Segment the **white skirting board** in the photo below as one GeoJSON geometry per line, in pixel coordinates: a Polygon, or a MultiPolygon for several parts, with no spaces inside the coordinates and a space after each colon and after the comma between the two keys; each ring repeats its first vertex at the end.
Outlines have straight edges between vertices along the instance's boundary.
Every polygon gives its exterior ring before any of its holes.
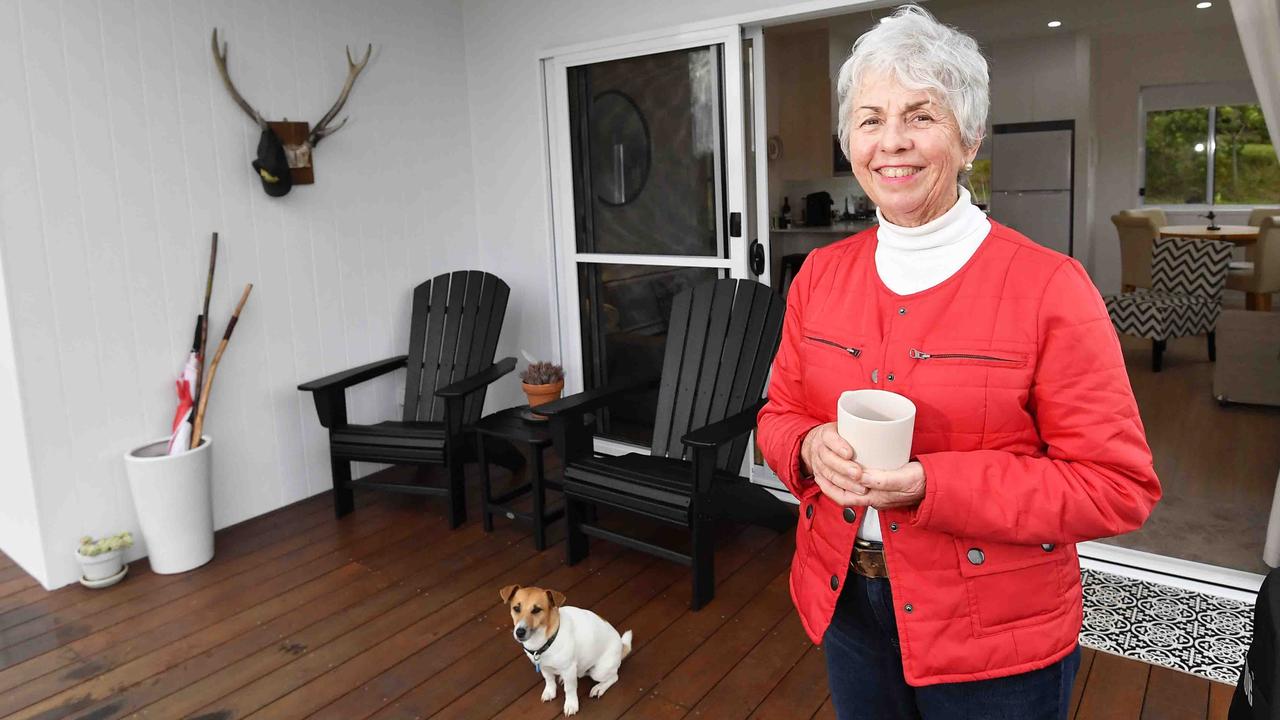
{"type": "Polygon", "coordinates": [[[1153,582],[1235,600],[1254,603],[1265,576],[1257,574],[1110,545],[1099,542],[1088,542],[1077,545],[1082,567],[1153,582]]]}

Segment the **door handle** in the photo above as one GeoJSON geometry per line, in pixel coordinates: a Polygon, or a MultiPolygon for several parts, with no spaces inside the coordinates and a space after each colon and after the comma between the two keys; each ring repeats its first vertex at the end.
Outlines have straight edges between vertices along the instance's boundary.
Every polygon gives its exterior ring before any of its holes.
{"type": "Polygon", "coordinates": [[[763,275],[765,271],[765,256],[763,246],[758,239],[753,239],[750,244],[749,251],[749,268],[752,273],[757,276],[763,275]]]}

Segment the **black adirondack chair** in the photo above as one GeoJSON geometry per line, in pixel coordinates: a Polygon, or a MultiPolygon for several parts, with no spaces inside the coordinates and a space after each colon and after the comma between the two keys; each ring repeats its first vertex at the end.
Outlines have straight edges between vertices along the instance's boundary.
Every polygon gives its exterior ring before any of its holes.
{"type": "Polygon", "coordinates": [[[572,565],[586,557],[590,535],[693,567],[693,610],[704,606],[714,596],[714,525],[717,520],[752,522],[781,530],[795,523],[794,517],[783,503],[738,475],[750,433],[760,407],[768,370],[780,339],[784,301],[768,287],[754,281],[724,279],[708,282],[680,293],[674,300],[661,376],[651,454],[632,453],[619,456],[595,455],[590,426],[583,427],[582,415],[645,383],[641,381],[577,394],[540,407],[538,412],[551,416],[553,436],[564,463],[564,486],[568,518],[567,561],[572,565]],[[686,527],[690,533],[689,553],[645,541],[592,523],[601,505],[686,527]]]}
{"type": "MultiPolygon", "coordinates": [[[[438,276],[415,287],[413,295],[409,352],[300,385],[297,389],[312,393],[321,425],[330,430],[330,448],[336,516],[340,517],[353,510],[353,486],[448,497],[450,523],[454,528],[466,520],[463,464],[474,457],[474,440],[465,429],[480,418],[487,386],[515,368],[515,358],[493,361],[509,295],[508,285],[494,275],[477,271],[459,271],[438,276]],[[407,369],[402,420],[366,425],[350,424],[347,419],[345,389],[400,368],[407,369]],[[377,482],[351,479],[351,461],[420,465],[416,483],[377,482]],[[449,478],[445,488],[424,484],[424,468],[431,465],[447,465],[449,478]]],[[[522,466],[524,458],[514,449],[494,460],[515,471],[522,466]]]]}

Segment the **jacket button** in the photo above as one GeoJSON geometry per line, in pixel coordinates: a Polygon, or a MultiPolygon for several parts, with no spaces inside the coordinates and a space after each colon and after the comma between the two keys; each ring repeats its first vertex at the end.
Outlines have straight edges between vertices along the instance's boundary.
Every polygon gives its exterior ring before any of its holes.
{"type": "Polygon", "coordinates": [[[970,548],[967,553],[967,558],[970,563],[976,566],[984,563],[985,559],[985,554],[980,548],[970,548]]]}
{"type": "Polygon", "coordinates": [[[808,504],[805,510],[805,514],[806,518],[811,518],[814,512],[814,508],[813,504],[808,504]]]}
{"type": "Polygon", "coordinates": [[[830,579],[830,586],[833,591],[837,590],[839,586],[839,580],[836,575],[832,575],[830,579]]]}
{"type": "Polygon", "coordinates": [[[907,603],[904,607],[904,611],[909,614],[914,612],[913,611],[913,605],[909,603],[907,603]]]}
{"type": "Polygon", "coordinates": [[[1051,552],[1055,549],[1055,545],[1051,543],[1046,543],[1041,545],[1042,549],[1046,552],[1051,552]]]}
{"type": "Polygon", "coordinates": [[[892,522],[889,524],[889,528],[891,532],[897,532],[899,528],[898,524],[896,522],[892,522]]]}
{"type": "Polygon", "coordinates": [[[853,523],[856,518],[856,511],[852,508],[845,507],[843,511],[843,518],[845,522],[849,523],[853,523]]]}
{"type": "Polygon", "coordinates": [[[901,315],[905,315],[907,311],[908,310],[904,307],[899,307],[898,310],[898,314],[901,315]]]}

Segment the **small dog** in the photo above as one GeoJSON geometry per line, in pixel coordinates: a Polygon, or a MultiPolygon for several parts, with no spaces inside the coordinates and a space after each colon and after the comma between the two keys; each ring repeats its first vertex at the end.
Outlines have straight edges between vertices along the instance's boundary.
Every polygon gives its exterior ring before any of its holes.
{"type": "Polygon", "coordinates": [[[590,697],[601,697],[617,680],[621,661],[631,652],[632,634],[629,630],[620,636],[613,626],[589,610],[564,605],[565,596],[557,591],[509,584],[500,590],[500,597],[509,607],[514,625],[513,635],[545,681],[545,688],[541,698],[544,703],[556,697],[556,676],[560,677],[565,689],[564,715],[569,716],[578,712],[577,679],[588,675],[597,683],[590,691],[590,697]]]}

